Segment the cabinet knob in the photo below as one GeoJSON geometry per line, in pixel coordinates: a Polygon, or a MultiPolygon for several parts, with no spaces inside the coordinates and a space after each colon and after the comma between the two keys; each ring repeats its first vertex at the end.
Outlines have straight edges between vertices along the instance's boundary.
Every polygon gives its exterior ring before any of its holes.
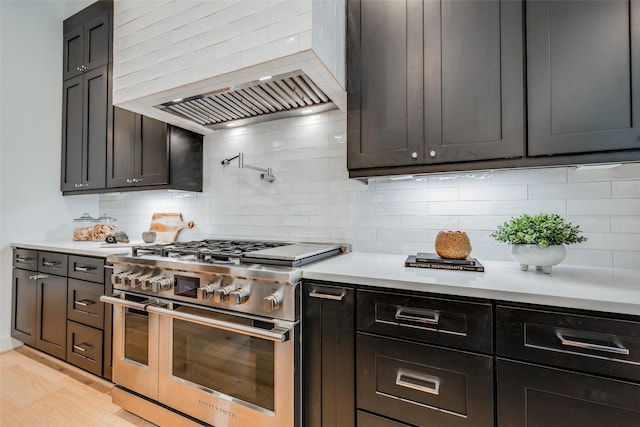
{"type": "Polygon", "coordinates": [[[132,183],[132,179],[127,179],[126,182],[128,183],[132,183]]]}
{"type": "Polygon", "coordinates": [[[416,152],[412,152],[411,156],[413,159],[417,159],[418,157],[418,153],[416,152]]]}
{"type": "Polygon", "coordinates": [[[436,153],[433,149],[432,152],[431,150],[429,154],[430,156],[430,157],[434,158],[436,155],[436,153]]]}

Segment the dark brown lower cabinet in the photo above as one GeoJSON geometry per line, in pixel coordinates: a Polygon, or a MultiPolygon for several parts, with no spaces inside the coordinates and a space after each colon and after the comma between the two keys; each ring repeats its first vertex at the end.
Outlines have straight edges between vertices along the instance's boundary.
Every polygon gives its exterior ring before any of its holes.
{"type": "Polygon", "coordinates": [[[64,359],[66,350],[66,316],[67,294],[67,278],[58,276],[48,275],[41,275],[37,282],[37,302],[36,309],[37,317],[35,347],[56,357],[64,359]]]}
{"type": "Polygon", "coordinates": [[[357,332],[357,404],[359,408],[417,426],[460,426],[493,427],[493,358],[489,356],[357,332]]]}
{"type": "Polygon", "coordinates": [[[37,283],[33,278],[37,273],[29,270],[13,269],[12,319],[12,327],[11,336],[31,346],[35,346],[36,328],[36,317],[37,283]]]}
{"type": "Polygon", "coordinates": [[[103,368],[103,331],[78,323],[71,321],[67,321],[67,361],[96,375],[101,376],[103,368]]]}
{"type": "Polygon", "coordinates": [[[497,413],[498,427],[513,427],[520,426],[565,427],[569,426],[592,427],[612,426],[621,427],[635,427],[640,425],[640,384],[628,382],[514,361],[497,359],[497,413]]]}
{"type": "Polygon", "coordinates": [[[355,324],[354,317],[355,291],[351,288],[310,282],[303,286],[303,390],[303,427],[353,427],[355,422],[354,351],[355,324]]]}

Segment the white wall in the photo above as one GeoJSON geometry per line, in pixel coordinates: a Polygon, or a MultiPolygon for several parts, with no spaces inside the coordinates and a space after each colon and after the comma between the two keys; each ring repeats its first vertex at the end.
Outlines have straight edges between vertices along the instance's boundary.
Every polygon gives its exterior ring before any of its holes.
{"type": "Polygon", "coordinates": [[[120,219],[119,225],[135,239],[148,227],[153,211],[183,212],[185,220],[195,220],[197,227],[180,235],[180,241],[210,236],[328,241],[333,240],[350,242],[357,251],[409,254],[419,251],[432,251],[438,230],[461,229],[469,234],[473,247],[473,255],[482,259],[509,259],[508,247],[492,240],[489,235],[499,224],[522,213],[548,212],[562,215],[581,227],[589,239],[587,243],[570,246],[565,263],[589,266],[640,268],[640,163],[622,165],[614,169],[579,171],[574,167],[488,171],[432,175],[409,181],[391,181],[385,178],[372,179],[368,186],[348,178],[345,153],[346,115],[338,110],[311,116],[263,123],[247,127],[219,131],[205,138],[205,192],[181,198],[180,194],[161,192],[134,193],[100,196],[101,209],[120,219]],[[237,162],[223,169],[219,161],[243,151],[245,163],[273,169],[277,181],[271,184],[260,181],[258,172],[237,167],[237,162]]]}
{"type": "Polygon", "coordinates": [[[10,330],[11,322],[11,242],[71,238],[71,220],[85,210],[97,215],[98,196],[82,196],[62,197],[59,187],[61,160],[62,51],[62,20],[91,3],[87,1],[13,1],[1,0],[0,5],[1,73],[0,154],[0,352],[11,348],[10,330]]]}

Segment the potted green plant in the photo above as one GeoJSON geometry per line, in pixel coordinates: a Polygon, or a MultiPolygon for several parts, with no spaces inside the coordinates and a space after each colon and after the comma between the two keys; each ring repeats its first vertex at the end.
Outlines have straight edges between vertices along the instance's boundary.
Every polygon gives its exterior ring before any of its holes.
{"type": "Polygon", "coordinates": [[[529,265],[535,265],[537,269],[549,274],[553,265],[559,264],[566,257],[566,249],[564,245],[584,242],[588,239],[583,236],[579,226],[572,224],[556,214],[542,214],[530,215],[524,214],[518,217],[513,218],[498,227],[491,235],[496,241],[511,244],[511,256],[521,265],[521,270],[526,271],[529,265]]]}

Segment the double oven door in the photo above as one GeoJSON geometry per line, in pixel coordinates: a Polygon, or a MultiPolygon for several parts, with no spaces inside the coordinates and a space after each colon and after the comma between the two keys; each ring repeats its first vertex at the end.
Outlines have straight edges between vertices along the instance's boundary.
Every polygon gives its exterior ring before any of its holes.
{"type": "Polygon", "coordinates": [[[217,427],[236,427],[254,425],[265,427],[293,427],[299,425],[297,420],[296,378],[299,366],[299,353],[296,345],[297,323],[271,320],[189,305],[157,300],[149,301],[142,297],[123,293],[118,297],[103,297],[104,301],[114,304],[114,332],[113,381],[118,385],[217,427]]]}

